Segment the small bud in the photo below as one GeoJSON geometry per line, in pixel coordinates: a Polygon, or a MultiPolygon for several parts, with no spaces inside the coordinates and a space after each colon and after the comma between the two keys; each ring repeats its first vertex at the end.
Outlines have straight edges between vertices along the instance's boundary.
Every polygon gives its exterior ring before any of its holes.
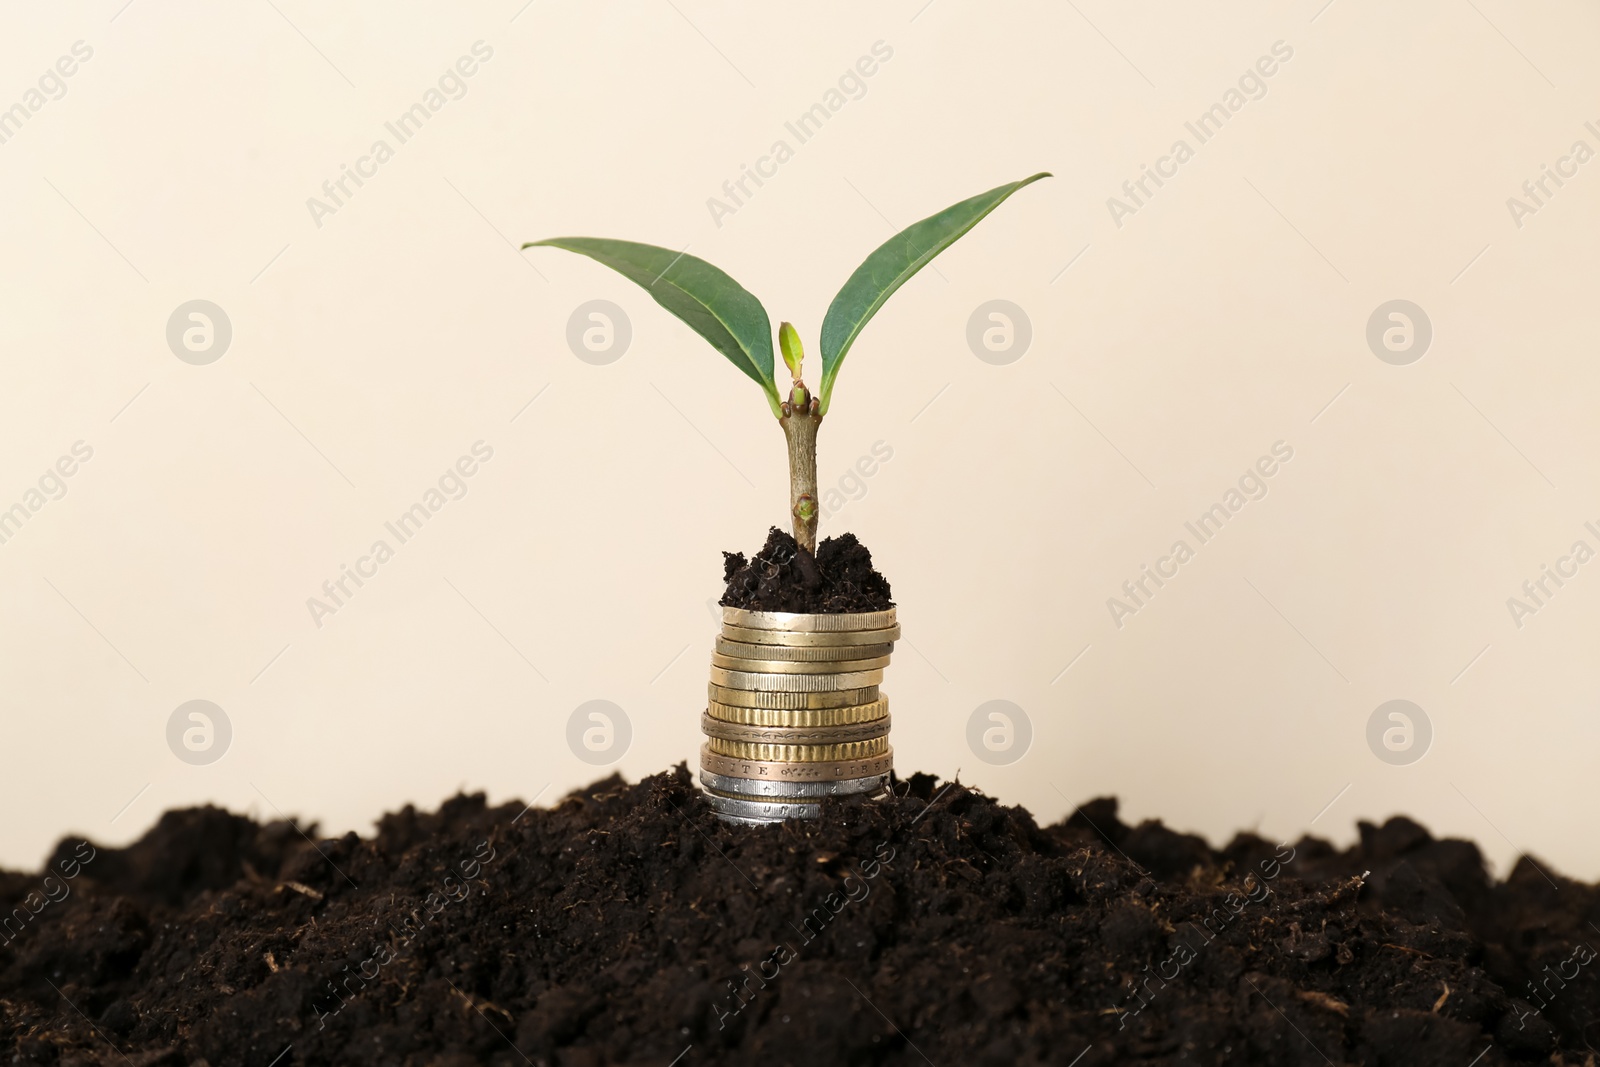
{"type": "Polygon", "coordinates": [[[817,511],[815,498],[809,494],[801,494],[794,506],[794,514],[803,521],[809,521],[816,516],[817,511]]]}
{"type": "Polygon", "coordinates": [[[779,344],[783,359],[793,378],[798,379],[801,375],[801,368],[804,356],[803,350],[798,333],[789,322],[781,322],[779,334],[779,344]]]}

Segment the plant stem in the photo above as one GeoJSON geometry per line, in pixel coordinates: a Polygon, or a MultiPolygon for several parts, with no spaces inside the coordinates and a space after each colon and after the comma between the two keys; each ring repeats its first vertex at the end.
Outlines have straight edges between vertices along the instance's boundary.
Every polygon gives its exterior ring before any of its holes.
{"type": "Polygon", "coordinates": [[[821,420],[817,401],[807,396],[804,404],[783,403],[780,423],[786,435],[790,476],[792,531],[795,541],[809,553],[815,555],[819,508],[817,480],[816,442],[821,420]]]}

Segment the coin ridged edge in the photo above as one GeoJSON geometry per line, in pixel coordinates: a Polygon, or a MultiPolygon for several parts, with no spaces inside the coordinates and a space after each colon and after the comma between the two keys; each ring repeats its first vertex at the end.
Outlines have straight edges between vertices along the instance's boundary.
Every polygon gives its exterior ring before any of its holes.
{"type": "Polygon", "coordinates": [[[867,740],[888,735],[891,728],[891,716],[885,716],[856,722],[809,726],[794,726],[786,724],[749,723],[727,721],[702,712],[701,732],[708,737],[724,740],[792,745],[823,745],[867,740]]]}
{"type": "Polygon", "coordinates": [[[817,710],[869,705],[882,697],[880,687],[875,684],[844,690],[824,692],[769,692],[724,686],[712,681],[708,686],[708,701],[715,705],[766,710],[817,710]]]}
{"type": "Polygon", "coordinates": [[[783,709],[741,707],[709,700],[705,713],[713,719],[738,725],[764,727],[822,728],[862,724],[887,719],[889,715],[887,694],[880,694],[879,698],[870,702],[840,707],[783,709]]]}
{"type": "Polygon", "coordinates": [[[772,762],[831,763],[864,759],[886,753],[889,747],[887,734],[875,738],[822,744],[788,744],[729,740],[712,736],[707,742],[710,751],[718,755],[740,759],[772,762]]]}

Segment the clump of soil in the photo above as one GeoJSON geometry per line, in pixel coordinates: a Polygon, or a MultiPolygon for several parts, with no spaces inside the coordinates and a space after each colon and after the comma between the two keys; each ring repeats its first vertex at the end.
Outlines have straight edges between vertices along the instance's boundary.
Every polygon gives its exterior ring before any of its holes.
{"type": "Polygon", "coordinates": [[[773,526],[761,551],[748,562],[743,554],[724,552],[726,590],[721,605],[757,611],[819,613],[853,613],[885,610],[894,606],[888,581],[873,566],[871,553],[851,532],[822,540],[814,557],[789,534],[773,526]]]}
{"type": "Polygon", "coordinates": [[[882,800],[827,800],[820,821],[754,828],[720,824],[682,766],[630,786],[613,776],[540,811],[461,795],[431,814],[409,808],[381,819],[374,836],[311,840],[286,823],[261,824],[211,808],[169,812],[146,838],[121,851],[66,840],[50,865],[73,876],[0,873],[0,901],[52,900],[7,926],[0,952],[0,1055],[9,1063],[214,1067],[702,1064],[1177,1065],[1590,1065],[1600,1041],[1599,891],[1520,862],[1504,883],[1493,883],[1471,843],[1436,839],[1406,818],[1362,827],[1360,842],[1343,852],[1313,838],[1280,845],[1244,833],[1220,850],[1155,823],[1124,826],[1112,799],[1093,802],[1051,828],[972,790],[916,774],[882,800]]]}

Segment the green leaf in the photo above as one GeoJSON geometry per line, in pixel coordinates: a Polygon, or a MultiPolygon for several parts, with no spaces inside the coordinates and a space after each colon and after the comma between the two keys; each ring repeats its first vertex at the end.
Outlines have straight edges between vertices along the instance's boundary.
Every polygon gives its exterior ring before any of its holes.
{"type": "Polygon", "coordinates": [[[788,322],[782,322],[779,331],[779,344],[781,355],[793,378],[801,377],[803,358],[803,348],[797,330],[788,322]]]}
{"type": "Polygon", "coordinates": [[[601,238],[561,237],[526,243],[521,247],[550,246],[585,255],[618,272],[644,288],[654,300],[702,336],[741,371],[761,386],[775,415],[780,414],[773,370],[774,358],[770,318],[759,300],[723,271],[702,259],[653,245],[601,238]]]}
{"type": "Polygon", "coordinates": [[[1016,191],[1051,174],[1042,172],[1022,180],[1003,185],[949,207],[902,230],[867,257],[846,282],[829,307],[822,326],[820,339],[823,371],[819,393],[821,412],[828,411],[834,381],[845,357],[859,333],[895,291],[942,251],[950,246],[1016,191]]]}

